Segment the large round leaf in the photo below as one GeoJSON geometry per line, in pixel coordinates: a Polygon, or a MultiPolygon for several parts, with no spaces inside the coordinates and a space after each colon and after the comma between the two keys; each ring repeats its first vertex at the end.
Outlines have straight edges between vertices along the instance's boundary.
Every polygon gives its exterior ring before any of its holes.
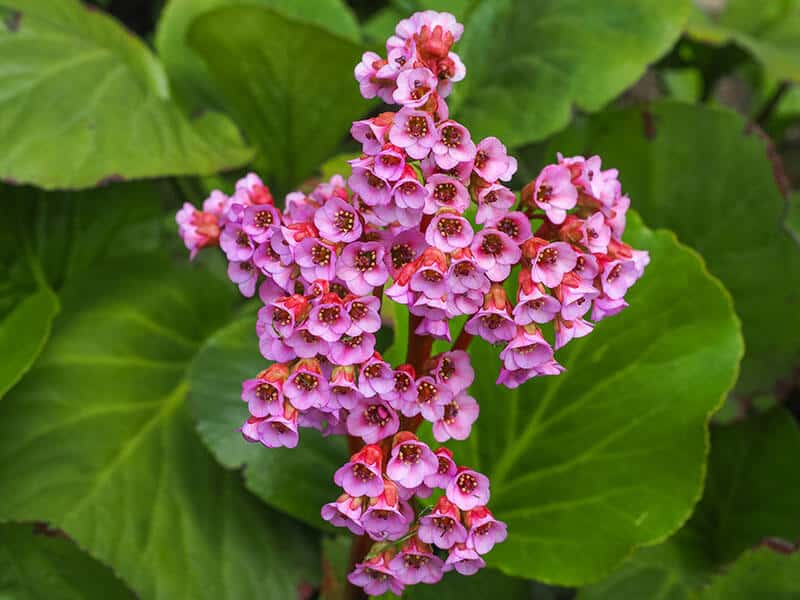
{"type": "Polygon", "coordinates": [[[743,119],[731,112],[669,102],[642,109],[611,111],[592,118],[555,139],[550,145],[550,152],[601,154],[605,164],[620,168],[623,185],[647,223],[674,230],[680,239],[701,252],[712,273],[719,277],[733,296],[737,314],[742,319],[747,351],[738,388],[742,392],[773,387],[775,379],[790,372],[800,358],[797,334],[800,329],[800,249],[782,226],[785,203],[776,184],[764,140],[749,132],[743,119]]]}
{"type": "Polygon", "coordinates": [[[351,40],[335,35],[316,26],[288,19],[268,9],[252,6],[234,6],[205,13],[194,21],[189,31],[189,43],[205,60],[225,97],[226,103],[250,139],[259,147],[271,183],[284,192],[315,172],[321,162],[333,154],[339,142],[346,137],[352,121],[367,109],[368,105],[360,96],[352,71],[360,59],[362,48],[351,40]]]}
{"type": "Polygon", "coordinates": [[[170,99],[166,74],[146,46],[112,19],[97,11],[89,11],[78,0],[0,0],[0,137],[5,145],[0,159],[0,179],[29,183],[48,189],[92,187],[101,181],[196,173],[209,174],[221,169],[241,166],[251,156],[234,125],[221,115],[209,113],[190,122],[170,99]]]}
{"type": "Polygon", "coordinates": [[[253,377],[268,364],[260,355],[255,330],[255,312],[251,310],[210,338],[193,362],[190,374],[191,389],[190,402],[201,436],[221,464],[229,468],[244,467],[245,481],[251,490],[273,506],[318,527],[326,525],[320,515],[321,505],[335,499],[342,491],[333,484],[333,473],[348,459],[345,441],[341,436],[322,438],[315,430],[302,430],[299,446],[293,449],[268,449],[258,444],[247,444],[236,431],[248,416],[247,407],[240,398],[242,381],[253,377]]]}
{"type": "Polygon", "coordinates": [[[749,51],[765,68],[773,77],[792,80],[800,82],[800,0],[778,0],[767,2],[748,0],[726,0],[718,9],[709,14],[702,12],[700,8],[695,8],[689,21],[688,32],[691,37],[700,41],[715,44],[722,44],[732,41],[749,51]]]}
{"type": "Polygon", "coordinates": [[[359,27],[352,12],[342,0],[168,0],[159,21],[155,41],[159,55],[164,64],[175,92],[185,104],[191,107],[223,106],[220,91],[215,85],[203,61],[188,45],[186,37],[192,20],[204,13],[220,7],[238,5],[259,5],[273,9],[293,19],[315,24],[356,42],[360,39],[359,27]]]}
{"type": "Polygon", "coordinates": [[[704,495],[691,519],[677,534],[661,545],[640,550],[618,571],[606,580],[581,590],[578,600],[599,600],[618,597],[650,598],[660,594],[665,598],[684,600],[693,597],[693,592],[708,582],[712,575],[747,549],[767,538],[797,539],[800,535],[797,508],[800,504],[800,478],[797,474],[796,458],[800,453],[800,431],[791,414],[779,408],[745,421],[712,429],[709,467],[704,495]]]}
{"type": "Polygon", "coordinates": [[[44,598],[63,600],[132,600],[136,598],[110,570],[85,554],[72,542],[57,532],[36,530],[32,524],[2,524],[0,528],[0,598],[11,600],[37,600],[44,598]]]}
{"type": "Polygon", "coordinates": [[[513,147],[541,139],[565,126],[570,121],[574,104],[586,111],[596,111],[638,80],[648,66],[669,50],[679,36],[689,12],[689,2],[684,0],[608,0],[601,2],[587,2],[579,0],[481,0],[466,19],[464,37],[455,47],[467,67],[467,79],[455,85],[452,106],[456,114],[478,137],[494,135],[513,147]]]}
{"type": "Polygon", "coordinates": [[[285,598],[293,596],[301,580],[316,577],[318,556],[308,529],[286,517],[280,517],[244,490],[238,474],[220,468],[198,439],[183,403],[189,387],[185,374],[188,363],[204,340],[229,314],[228,295],[201,273],[190,274],[147,255],[113,264],[70,281],[62,292],[63,309],[48,345],[35,366],[0,405],[0,520],[45,520],[62,529],[97,558],[111,566],[143,598],[285,598]]]}
{"type": "Polygon", "coordinates": [[[800,550],[786,554],[773,551],[767,548],[762,548],[746,553],[727,573],[716,578],[709,587],[697,596],[701,600],[750,600],[754,598],[768,598],[772,600],[796,600],[800,595],[800,550]]]}
{"type": "Polygon", "coordinates": [[[678,528],[688,517],[701,491],[707,448],[706,423],[735,380],[742,347],[738,324],[725,289],[707,272],[697,254],[677,242],[671,233],[645,230],[631,214],[626,240],[635,247],[649,250],[652,261],[645,274],[630,293],[630,307],[621,314],[601,322],[590,336],[572,343],[558,356],[568,370],[560,376],[536,379],[514,391],[495,386],[499,365],[496,349],[475,341],[471,353],[477,376],[472,392],[481,404],[481,414],[468,442],[453,444],[457,460],[489,474],[492,481],[491,509],[508,524],[509,538],[488,555],[489,564],[511,574],[562,584],[578,584],[601,578],[637,546],[657,542],[678,528]]]}

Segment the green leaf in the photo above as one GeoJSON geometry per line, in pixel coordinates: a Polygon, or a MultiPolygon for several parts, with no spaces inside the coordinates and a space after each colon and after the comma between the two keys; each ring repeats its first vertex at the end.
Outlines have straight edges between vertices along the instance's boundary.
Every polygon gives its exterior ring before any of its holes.
{"type": "Polygon", "coordinates": [[[691,519],[679,532],[664,544],[640,550],[618,571],[604,581],[581,590],[578,600],[597,600],[615,597],[651,598],[663,593],[664,598],[687,599],[721,567],[737,558],[742,552],[769,537],[792,539],[800,538],[800,524],[797,520],[797,507],[800,503],[800,481],[796,474],[795,458],[800,452],[800,432],[791,415],[780,407],[750,420],[711,429],[711,450],[704,496],[691,519]]]}
{"type": "Polygon", "coordinates": [[[689,35],[699,41],[717,45],[732,41],[751,53],[765,68],[771,76],[800,82],[800,0],[777,0],[770,2],[754,2],[750,0],[727,0],[718,12],[709,15],[696,8],[692,12],[688,28],[689,35]]]}
{"type": "Polygon", "coordinates": [[[42,598],[50,598],[60,600],[134,600],[135,596],[114,575],[111,570],[92,559],[78,548],[74,543],[56,533],[37,531],[31,524],[1,524],[0,529],[0,598],[19,600],[38,600],[42,598]]]}
{"type": "Polygon", "coordinates": [[[0,405],[0,520],[44,520],[63,530],[93,556],[110,565],[142,598],[287,598],[296,595],[299,582],[317,577],[318,557],[314,538],[305,527],[268,509],[244,489],[238,474],[220,468],[198,439],[184,404],[189,385],[186,375],[187,365],[207,336],[228,316],[229,286],[216,285],[201,273],[177,269],[162,260],[147,255],[111,263],[69,281],[62,292],[62,310],[48,345],[35,366],[0,405]]]}
{"type": "Polygon", "coordinates": [[[572,342],[558,357],[568,370],[558,377],[538,378],[513,391],[494,385],[500,363],[495,349],[476,341],[470,352],[477,371],[473,394],[481,404],[481,414],[468,441],[452,445],[458,461],[487,473],[492,478],[492,511],[509,525],[509,538],[488,555],[488,564],[507,573],[553,583],[574,585],[602,578],[637,546],[658,542],[685,522],[700,494],[707,450],[706,423],[735,380],[743,345],[728,293],[707,272],[698,256],[665,231],[650,232],[631,214],[626,239],[632,246],[649,250],[652,264],[630,293],[630,307],[619,315],[601,322],[589,337],[572,342]]]}
{"type": "Polygon", "coordinates": [[[162,67],[145,45],[112,19],[99,11],[90,11],[76,0],[0,0],[0,9],[8,14],[0,29],[0,134],[5,143],[0,161],[0,179],[33,184],[47,189],[92,187],[106,181],[180,174],[209,173],[246,164],[251,155],[233,124],[222,115],[210,113],[190,121],[170,99],[168,83],[162,67]]]}
{"type": "Polygon", "coordinates": [[[542,139],[567,125],[571,119],[574,105],[585,111],[597,111],[641,77],[647,66],[668,51],[679,37],[689,12],[689,2],[682,0],[608,0],[600,3],[576,0],[482,0],[468,15],[462,40],[454,46],[467,68],[467,78],[454,86],[452,108],[457,118],[465,123],[477,138],[493,134],[512,147],[542,139]]]}
{"type": "Polygon", "coordinates": [[[285,192],[316,171],[322,161],[333,155],[339,142],[346,137],[352,121],[369,106],[360,96],[352,71],[360,59],[362,48],[352,41],[314,26],[291,20],[264,8],[243,6],[217,9],[194,20],[189,31],[189,44],[203,57],[223,92],[232,112],[249,137],[259,148],[262,162],[268,170],[270,184],[285,192]]]}
{"type": "Polygon", "coordinates": [[[554,159],[556,150],[568,154],[600,154],[606,166],[619,168],[624,189],[631,196],[632,205],[651,226],[673,229],[681,240],[698,250],[707,262],[710,271],[720,279],[733,296],[737,314],[742,320],[747,350],[737,391],[743,393],[771,387],[776,379],[789,373],[797,365],[800,354],[796,332],[800,330],[800,250],[781,225],[785,205],[774,179],[766,143],[755,133],[748,133],[744,120],[732,112],[664,101],[643,109],[611,111],[594,117],[551,141],[547,158],[554,159]]]}
{"type": "Polygon", "coordinates": [[[268,449],[258,444],[248,444],[237,431],[248,416],[246,404],[240,398],[242,381],[252,378],[269,364],[260,354],[255,329],[255,312],[249,309],[239,318],[209,338],[194,360],[190,372],[191,392],[190,403],[201,437],[220,463],[227,468],[243,468],[247,487],[272,506],[319,528],[327,526],[320,516],[321,505],[336,499],[341,492],[332,481],[333,474],[347,459],[348,454],[344,438],[340,436],[324,438],[315,430],[303,429],[298,447],[293,449],[268,449]]]}
{"type": "MultiPolygon", "coordinates": [[[[412,600],[484,600],[490,597],[501,599],[518,600],[539,598],[533,594],[534,583],[520,578],[509,577],[493,569],[484,569],[473,576],[466,577],[454,572],[445,575],[442,581],[434,585],[420,584],[406,588],[403,597],[412,600]]],[[[394,598],[387,593],[384,598],[394,598]]]]}
{"type": "Polygon", "coordinates": [[[789,554],[778,553],[767,548],[761,548],[747,553],[724,575],[717,577],[708,588],[699,595],[699,600],[749,600],[755,598],[768,598],[772,600],[794,600],[800,596],[800,552],[796,551],[789,554]]]}
{"type": "Polygon", "coordinates": [[[193,19],[216,8],[237,5],[258,5],[273,9],[290,18],[319,26],[356,42],[360,40],[359,26],[352,12],[342,0],[169,0],[162,13],[156,34],[155,43],[176,94],[189,107],[220,107],[224,105],[219,89],[215,85],[205,64],[188,46],[186,38],[189,27],[193,19]]]}

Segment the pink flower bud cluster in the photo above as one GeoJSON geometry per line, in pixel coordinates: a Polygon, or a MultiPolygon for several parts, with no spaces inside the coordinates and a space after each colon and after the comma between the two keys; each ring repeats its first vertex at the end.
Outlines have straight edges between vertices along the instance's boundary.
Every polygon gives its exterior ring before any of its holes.
{"type": "Polygon", "coordinates": [[[322,507],[322,518],[374,544],[348,578],[369,593],[400,592],[405,585],[437,582],[448,569],[470,575],[485,565],[482,556],[506,538],[506,526],[488,511],[489,478],[455,462],[446,447],[432,449],[414,434],[421,421],[430,421],[436,442],[467,438],[480,410],[467,391],[475,377],[466,348],[474,335],[502,347],[499,383],[513,388],[533,377],[561,373],[554,351],[593,330],[593,322],[623,310],[627,290],[641,275],[650,258],[621,241],[629,199],[622,194],[616,169],[601,170],[600,157],[559,157],[517,196],[506,185],[518,166],[499,139],[491,137],[475,142],[466,126],[450,119],[445,98],[466,70],[452,47],[464,30],[451,14],[425,11],[400,22],[387,44],[387,59],[366,52],[354,71],[363,95],[402,105],[400,109],[353,123],[351,134],[363,147],[348,179],[336,175],[307,193],[291,192],[279,211],[268,188],[252,173],[238,182],[233,196],[215,190],[199,210],[186,203],[177,216],[180,233],[193,257],[200,248],[219,245],[228,259],[228,276],[248,298],[257,293],[262,303],[256,325],[261,354],[273,363],[241,386],[250,415],[240,430],[246,440],[270,447],[296,447],[301,427],[349,436],[352,457],[333,476],[343,495],[322,507]],[[391,300],[408,307],[413,331],[406,365],[390,365],[375,348],[382,303],[391,300]],[[429,356],[432,339],[451,341],[449,322],[456,317],[466,317],[464,328],[450,351],[429,356]],[[428,510],[417,499],[430,498],[438,488],[438,501],[428,510]],[[506,289],[517,288],[513,303],[506,289]]]}

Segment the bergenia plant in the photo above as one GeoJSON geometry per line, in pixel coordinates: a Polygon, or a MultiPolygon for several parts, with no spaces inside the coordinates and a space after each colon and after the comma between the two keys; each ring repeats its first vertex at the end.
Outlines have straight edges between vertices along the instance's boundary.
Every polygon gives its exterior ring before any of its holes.
{"type": "Polygon", "coordinates": [[[398,105],[400,109],[353,123],[351,134],[363,147],[347,178],[337,175],[308,193],[290,192],[279,209],[269,190],[254,173],[240,180],[231,196],[215,190],[199,210],[187,203],[177,215],[180,233],[192,256],[204,247],[219,246],[228,258],[228,275],[247,298],[257,294],[263,304],[255,324],[261,353],[270,364],[241,385],[249,413],[240,430],[245,439],[269,448],[298,446],[301,428],[316,428],[326,435],[347,435],[352,456],[331,476],[343,492],[321,508],[321,518],[356,535],[351,583],[370,594],[401,593],[406,585],[437,583],[448,570],[469,576],[485,566],[484,556],[511,533],[490,511],[490,478],[463,464],[445,447],[432,448],[416,435],[426,420],[437,443],[466,439],[479,414],[479,401],[468,393],[475,376],[467,349],[475,335],[501,348],[499,384],[514,388],[531,378],[562,373],[555,351],[592,331],[594,323],[626,308],[625,294],[641,275],[650,258],[621,241],[629,199],[623,195],[616,169],[602,169],[600,157],[560,156],[517,195],[507,187],[518,166],[496,136],[474,141],[467,126],[450,118],[446,98],[467,70],[452,48],[464,29],[451,14],[425,11],[400,22],[386,44],[387,59],[367,51],[354,71],[363,96],[398,105]],[[389,364],[376,349],[376,336],[391,301],[409,311],[408,352],[405,364],[389,364]],[[460,315],[468,318],[454,342],[451,338],[450,321],[460,315]],[[433,340],[452,342],[449,350],[431,356],[433,340]]]}

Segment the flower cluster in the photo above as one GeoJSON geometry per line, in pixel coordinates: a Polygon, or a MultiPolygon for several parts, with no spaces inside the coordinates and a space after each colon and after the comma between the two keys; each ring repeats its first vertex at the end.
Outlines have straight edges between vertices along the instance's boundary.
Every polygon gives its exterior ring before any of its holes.
{"type": "Polygon", "coordinates": [[[451,14],[425,11],[400,22],[387,44],[387,60],[367,51],[354,71],[363,95],[400,105],[400,109],[353,123],[351,134],[363,147],[348,179],[336,175],[307,193],[291,192],[279,210],[268,188],[253,173],[237,182],[233,196],[215,190],[199,210],[187,203],[176,216],[180,232],[193,257],[200,248],[218,245],[228,258],[228,275],[247,298],[257,294],[262,303],[256,325],[261,354],[273,363],[241,386],[250,415],[241,429],[244,438],[270,448],[297,446],[301,427],[349,436],[352,457],[333,477],[344,493],[321,509],[324,519],[374,543],[348,579],[372,595],[422,582],[436,583],[448,569],[470,575],[485,565],[482,556],[506,538],[506,526],[489,512],[489,480],[485,475],[455,463],[447,447],[432,448],[415,435],[420,422],[429,421],[436,442],[467,438],[480,410],[468,390],[475,377],[466,348],[474,335],[502,347],[499,383],[513,388],[533,377],[561,373],[554,351],[593,330],[593,322],[623,310],[627,289],[641,276],[649,257],[621,241],[629,199],[622,194],[616,169],[601,170],[600,157],[561,157],[522,190],[519,199],[507,186],[518,165],[497,137],[474,141],[467,127],[450,118],[445,98],[466,69],[451,47],[464,30],[451,14]],[[382,304],[391,300],[407,307],[410,314],[409,353],[406,364],[390,365],[375,348],[382,304]],[[451,350],[430,357],[432,339],[451,341],[450,321],[458,316],[467,320],[451,350]],[[431,508],[417,499],[438,498],[431,508]]]}

